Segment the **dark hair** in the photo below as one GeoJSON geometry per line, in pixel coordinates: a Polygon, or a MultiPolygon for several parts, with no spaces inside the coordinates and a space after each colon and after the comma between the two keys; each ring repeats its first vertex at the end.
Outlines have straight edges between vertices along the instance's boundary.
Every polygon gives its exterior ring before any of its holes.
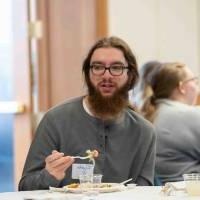
{"type": "Polygon", "coordinates": [[[184,80],[186,77],[185,65],[180,63],[163,63],[160,68],[156,71],[149,81],[153,94],[147,99],[142,108],[142,112],[145,118],[152,122],[153,122],[156,114],[157,104],[156,105],[156,100],[161,99],[169,99],[171,96],[174,90],[179,86],[180,82],[184,80]]]}
{"type": "Polygon", "coordinates": [[[154,74],[158,70],[161,65],[161,63],[157,61],[150,61],[141,66],[141,68],[139,70],[139,74],[141,78],[140,77],[139,86],[139,90],[142,91],[142,98],[144,99],[148,98],[151,95],[152,91],[151,93],[151,88],[150,84],[151,78],[154,74]]]}
{"type": "Polygon", "coordinates": [[[129,80],[128,78],[129,89],[131,89],[135,84],[137,80],[139,75],[138,76],[137,62],[135,57],[127,43],[121,39],[117,37],[107,37],[102,39],[101,39],[95,43],[93,47],[90,50],[88,54],[83,63],[82,71],[84,75],[86,83],[87,83],[88,86],[90,80],[89,79],[90,64],[91,58],[95,50],[99,48],[110,48],[108,47],[116,48],[122,51],[125,58],[128,64],[129,69],[128,74],[129,80]]]}

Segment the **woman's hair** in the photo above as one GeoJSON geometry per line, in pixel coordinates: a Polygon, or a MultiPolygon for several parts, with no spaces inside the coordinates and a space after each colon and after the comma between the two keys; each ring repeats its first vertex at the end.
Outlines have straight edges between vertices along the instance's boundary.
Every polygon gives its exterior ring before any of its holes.
{"type": "Polygon", "coordinates": [[[137,62],[135,57],[127,43],[121,39],[117,37],[107,37],[102,39],[101,39],[95,43],[93,47],[90,50],[83,64],[82,71],[84,75],[87,86],[89,83],[89,78],[90,64],[91,58],[95,50],[99,48],[110,48],[108,47],[116,48],[122,51],[123,54],[128,64],[129,69],[128,74],[129,80],[128,78],[129,88],[130,89],[134,86],[137,81],[139,74],[138,76],[137,62]]]}
{"type": "Polygon", "coordinates": [[[159,66],[160,68],[161,63],[157,61],[149,61],[140,67],[139,72],[140,78],[137,86],[138,86],[137,90],[138,90],[137,92],[141,94],[140,97],[141,98],[140,101],[144,101],[146,99],[150,96],[152,95],[152,90],[150,84],[150,78],[158,68],[159,66]]]}
{"type": "Polygon", "coordinates": [[[159,99],[169,99],[174,91],[179,85],[181,81],[185,79],[187,75],[185,69],[185,65],[180,63],[164,63],[159,66],[155,72],[154,70],[153,76],[147,76],[150,85],[152,90],[152,94],[145,102],[141,110],[142,113],[145,118],[152,122],[153,122],[156,114],[157,105],[156,101],[159,99]]]}

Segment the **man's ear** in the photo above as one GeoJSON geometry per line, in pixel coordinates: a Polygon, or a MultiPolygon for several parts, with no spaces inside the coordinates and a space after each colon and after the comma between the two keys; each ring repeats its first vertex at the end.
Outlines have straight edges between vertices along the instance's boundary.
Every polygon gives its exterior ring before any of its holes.
{"type": "Polygon", "coordinates": [[[185,94],[186,93],[184,85],[184,83],[182,81],[180,82],[179,83],[178,89],[181,94],[185,94]]]}

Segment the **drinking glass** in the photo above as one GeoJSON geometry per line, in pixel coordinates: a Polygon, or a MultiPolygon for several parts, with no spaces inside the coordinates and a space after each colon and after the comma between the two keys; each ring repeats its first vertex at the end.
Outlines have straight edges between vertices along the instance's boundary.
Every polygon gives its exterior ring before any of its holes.
{"type": "Polygon", "coordinates": [[[93,176],[94,175],[80,175],[79,177],[80,185],[80,189],[81,187],[83,191],[86,191],[90,188],[92,188],[93,176]]]}
{"type": "Polygon", "coordinates": [[[84,197],[83,200],[96,200],[99,193],[99,191],[94,188],[93,187],[93,181],[97,182],[95,183],[100,183],[102,175],[98,174],[99,175],[93,174],[95,175],[81,175],[79,176],[80,186],[83,190],[84,197]]]}
{"type": "Polygon", "coordinates": [[[183,177],[185,182],[186,188],[187,193],[191,196],[200,196],[200,173],[193,173],[191,174],[184,174],[183,177]]]}
{"type": "Polygon", "coordinates": [[[93,183],[96,184],[100,184],[102,181],[102,174],[94,174],[93,177],[93,183]]]}

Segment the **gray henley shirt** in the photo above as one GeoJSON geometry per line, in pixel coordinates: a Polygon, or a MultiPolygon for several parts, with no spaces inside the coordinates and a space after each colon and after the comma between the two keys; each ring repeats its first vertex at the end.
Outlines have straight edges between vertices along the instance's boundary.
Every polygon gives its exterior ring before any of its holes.
{"type": "MultiPolygon", "coordinates": [[[[76,156],[77,155],[85,155],[86,149],[98,150],[100,154],[96,161],[94,172],[103,174],[103,182],[116,182],[118,183],[131,177],[139,185],[152,185],[153,183],[155,160],[155,133],[152,125],[132,110],[128,108],[124,111],[122,116],[118,119],[114,121],[105,121],[91,116],[84,110],[82,102],[84,97],[79,97],[64,103],[49,110],[44,117],[38,127],[27,157],[22,177],[19,186],[19,190],[27,190],[48,189],[49,186],[60,187],[73,182],[77,182],[79,180],[73,180],[71,176],[71,167],[66,172],[66,176],[62,181],[58,181],[45,170],[45,158],[51,154],[52,150],[56,150],[62,152],[66,155],[76,156]]],[[[76,160],[77,164],[81,162],[80,160],[76,160]]]]}

